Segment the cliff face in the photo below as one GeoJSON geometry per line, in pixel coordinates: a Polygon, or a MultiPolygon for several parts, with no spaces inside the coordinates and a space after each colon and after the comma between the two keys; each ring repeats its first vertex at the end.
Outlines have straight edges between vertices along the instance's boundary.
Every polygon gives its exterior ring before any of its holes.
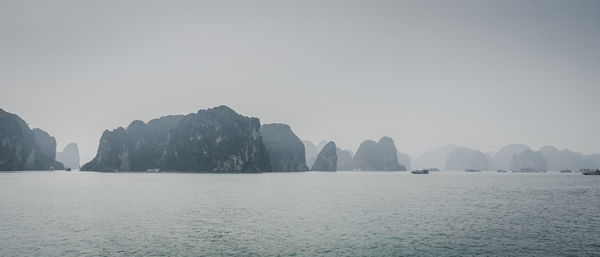
{"type": "Polygon", "coordinates": [[[399,152],[398,153],[398,161],[400,165],[404,166],[407,170],[411,170],[412,168],[410,157],[409,155],[399,152]]]}
{"type": "Polygon", "coordinates": [[[260,123],[257,118],[251,118],[240,115],[226,106],[220,106],[211,109],[203,110],[187,115],[175,115],[162,117],[151,121],[146,124],[141,121],[134,121],[125,129],[121,127],[111,131],[105,131],[102,135],[96,157],[90,162],[83,166],[80,170],[110,171],[114,170],[129,171],[144,171],[148,169],[157,169],[169,171],[226,172],[262,172],[271,170],[268,155],[259,133],[260,123]]]}
{"type": "Polygon", "coordinates": [[[80,159],[78,145],[74,143],[70,143],[64,148],[62,152],[57,152],[56,155],[56,160],[59,162],[63,163],[63,165],[67,168],[75,169],[79,169],[80,165],[80,159]]]}
{"type": "Polygon", "coordinates": [[[354,164],[354,168],[366,171],[404,171],[407,169],[398,163],[397,152],[392,139],[388,137],[383,137],[377,142],[371,140],[367,140],[361,143],[353,159],[354,164]]]}
{"type": "Polygon", "coordinates": [[[30,129],[26,122],[21,119],[18,115],[10,113],[0,109],[0,170],[5,171],[32,170],[37,170],[60,169],[64,168],[61,163],[55,161],[56,142],[54,138],[49,135],[41,129],[30,129]]]}
{"type": "Polygon", "coordinates": [[[337,162],[338,160],[336,151],[336,147],[337,148],[333,140],[325,145],[318,155],[314,164],[310,170],[317,171],[337,171],[337,162]]]}
{"type": "Polygon", "coordinates": [[[459,147],[451,152],[447,157],[446,170],[460,170],[469,169],[490,170],[493,166],[491,162],[491,157],[479,151],[470,149],[465,147],[459,147]]]}
{"type": "Polygon", "coordinates": [[[510,168],[511,161],[514,155],[517,155],[527,149],[531,149],[527,146],[522,144],[511,144],[504,147],[494,154],[493,157],[495,164],[496,168],[506,170],[510,168]]]}
{"type": "Polygon", "coordinates": [[[527,149],[517,155],[514,155],[511,161],[510,169],[513,170],[525,169],[542,170],[546,170],[548,166],[547,165],[547,161],[543,154],[539,151],[535,152],[527,149]]]}
{"type": "Polygon", "coordinates": [[[307,171],[308,169],[305,158],[305,152],[304,145],[301,141],[292,131],[288,125],[284,124],[266,124],[261,126],[260,130],[260,134],[267,150],[268,151],[272,169],[277,172],[298,171],[307,171]]]}
{"type": "Polygon", "coordinates": [[[336,150],[337,160],[337,170],[340,171],[352,171],[353,169],[353,156],[352,151],[348,150],[343,150],[337,146],[336,150]]]}
{"type": "Polygon", "coordinates": [[[547,161],[548,169],[552,170],[575,169],[592,169],[598,167],[594,159],[580,153],[572,152],[566,149],[560,150],[552,146],[544,146],[540,148],[540,152],[543,154],[547,161]]]}
{"type": "Polygon", "coordinates": [[[56,154],[56,142],[55,138],[51,136],[46,132],[35,127],[32,131],[33,132],[35,145],[32,152],[31,152],[26,161],[25,168],[27,170],[39,170],[60,169],[64,169],[63,164],[58,162],[55,160],[56,154]]]}

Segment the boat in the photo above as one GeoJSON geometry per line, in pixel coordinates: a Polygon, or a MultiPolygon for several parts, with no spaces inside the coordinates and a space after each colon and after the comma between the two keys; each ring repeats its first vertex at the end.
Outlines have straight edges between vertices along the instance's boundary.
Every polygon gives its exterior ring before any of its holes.
{"type": "Polygon", "coordinates": [[[511,172],[515,172],[532,173],[544,173],[547,171],[543,170],[537,170],[529,168],[521,168],[523,169],[514,170],[511,172]]]}
{"type": "Polygon", "coordinates": [[[565,170],[561,170],[560,173],[572,173],[572,171],[567,169],[565,170]]]}
{"type": "Polygon", "coordinates": [[[587,168],[585,169],[581,169],[578,171],[582,173],[587,172],[592,172],[596,170],[587,168]]]}
{"type": "Polygon", "coordinates": [[[596,169],[595,171],[588,171],[581,173],[584,175],[600,175],[600,169],[596,169]]]}
{"type": "Polygon", "coordinates": [[[496,171],[499,173],[506,173],[507,171],[508,170],[504,170],[500,169],[496,171]]]}
{"type": "Polygon", "coordinates": [[[65,168],[65,171],[72,171],[72,169],[70,168],[65,168]]]}
{"type": "Polygon", "coordinates": [[[414,170],[410,172],[413,174],[429,174],[429,170],[425,169],[421,170],[414,170]]]}
{"type": "Polygon", "coordinates": [[[466,172],[481,172],[481,170],[477,169],[465,169],[466,172]]]}

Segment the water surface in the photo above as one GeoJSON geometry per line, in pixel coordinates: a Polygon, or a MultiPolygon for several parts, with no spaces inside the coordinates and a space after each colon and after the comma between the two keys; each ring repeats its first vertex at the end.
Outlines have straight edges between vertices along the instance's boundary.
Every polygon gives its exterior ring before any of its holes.
{"type": "Polygon", "coordinates": [[[118,173],[69,172],[38,172],[0,173],[0,256],[212,256],[216,255],[249,256],[259,255],[336,256],[568,256],[600,256],[600,176],[585,176],[578,174],[542,173],[538,174],[481,172],[438,172],[427,175],[414,175],[404,172],[330,172],[238,174],[118,173]]]}

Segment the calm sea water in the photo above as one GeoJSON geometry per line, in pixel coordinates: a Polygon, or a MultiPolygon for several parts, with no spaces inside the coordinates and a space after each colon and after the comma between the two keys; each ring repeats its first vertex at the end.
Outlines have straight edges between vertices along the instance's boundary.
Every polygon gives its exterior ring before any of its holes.
{"type": "Polygon", "coordinates": [[[600,176],[555,173],[537,174],[442,172],[424,175],[378,172],[227,174],[107,173],[55,171],[44,172],[0,173],[0,256],[213,256],[218,255],[253,256],[257,255],[344,256],[600,256],[600,176]]]}

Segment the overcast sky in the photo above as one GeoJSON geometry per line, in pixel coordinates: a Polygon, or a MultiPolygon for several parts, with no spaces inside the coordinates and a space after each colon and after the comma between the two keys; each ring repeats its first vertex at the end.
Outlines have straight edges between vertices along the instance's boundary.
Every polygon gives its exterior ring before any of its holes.
{"type": "Polygon", "coordinates": [[[59,151],[69,142],[79,143],[83,163],[94,157],[102,130],[128,125],[135,118],[145,121],[164,115],[189,113],[223,104],[244,115],[259,117],[262,123],[280,122],[289,124],[299,137],[314,141],[333,140],[342,147],[355,150],[362,141],[387,135],[394,139],[399,150],[414,155],[450,143],[467,146],[485,151],[493,151],[509,143],[524,143],[536,148],[548,144],[586,153],[600,152],[600,1],[296,1],[52,1],[0,1],[0,108],[18,114],[33,127],[40,127],[57,138],[59,151]]]}

